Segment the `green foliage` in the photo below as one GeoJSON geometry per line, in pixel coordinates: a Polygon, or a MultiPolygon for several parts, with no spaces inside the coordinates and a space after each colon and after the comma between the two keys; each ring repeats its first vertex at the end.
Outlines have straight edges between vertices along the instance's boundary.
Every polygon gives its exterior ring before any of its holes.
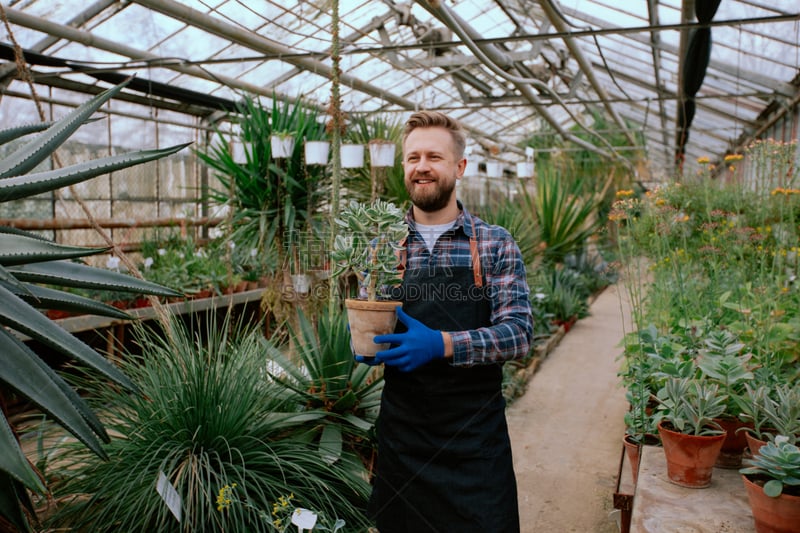
{"type": "Polygon", "coordinates": [[[575,318],[582,318],[588,315],[588,291],[581,278],[574,271],[548,264],[544,264],[534,273],[530,277],[530,283],[532,294],[532,303],[551,316],[554,321],[561,322],[575,318]]]}
{"type": "Polygon", "coordinates": [[[585,194],[582,190],[583,186],[579,181],[568,182],[556,172],[540,171],[536,177],[536,195],[531,195],[523,190],[522,197],[525,208],[535,219],[539,238],[544,245],[543,261],[549,263],[561,263],[568,254],[581,252],[586,246],[590,237],[596,234],[605,222],[597,215],[602,198],[602,193],[585,194]]]}
{"type": "Polygon", "coordinates": [[[278,365],[280,372],[270,374],[277,385],[286,389],[282,396],[312,411],[325,411],[325,419],[309,421],[308,434],[309,444],[313,443],[324,461],[336,462],[345,454],[354,452],[370,461],[373,452],[372,433],[378,412],[383,384],[382,376],[376,375],[370,366],[356,364],[353,360],[346,314],[322,312],[315,326],[298,310],[297,325],[288,322],[289,343],[284,348],[269,342],[266,350],[270,359],[278,365]]]}
{"type": "MultiPolygon", "coordinates": [[[[104,426],[82,398],[41,358],[40,348],[21,342],[16,333],[26,335],[41,344],[44,350],[53,350],[99,372],[106,379],[127,389],[136,388],[126,375],[87,345],[49,320],[36,308],[80,311],[120,318],[120,311],[91,300],[60,290],[40,286],[111,290],[168,296],[180,294],[170,289],[115,272],[90,267],[70,260],[104,252],[106,248],[84,248],[58,244],[31,233],[0,227],[0,351],[3,355],[0,378],[4,385],[49,415],[98,456],[106,457],[100,442],[109,440],[104,426]]],[[[177,152],[187,145],[115,155],[56,169],[32,172],[44,161],[106,102],[121,91],[126,82],[97,95],[48,127],[18,128],[0,135],[7,142],[22,135],[38,132],[29,142],[21,145],[0,162],[0,202],[8,202],[51,191],[120,169],[155,160],[177,152]]],[[[0,421],[0,447],[4,450],[0,468],[0,513],[22,531],[29,528],[19,503],[31,507],[25,488],[42,493],[47,489],[26,459],[4,413],[0,421]]]]}
{"type": "Polygon", "coordinates": [[[769,442],[760,448],[759,453],[751,457],[743,457],[743,462],[746,466],[738,471],[743,475],[754,475],[766,478],[767,480],[763,487],[764,493],[771,497],[778,497],[783,493],[786,486],[800,486],[800,448],[790,442],[786,436],[777,436],[774,442],[769,442]]]}
{"type": "Polygon", "coordinates": [[[403,211],[390,202],[377,200],[371,204],[363,204],[351,199],[348,206],[342,209],[336,222],[342,229],[336,236],[331,258],[335,265],[334,277],[349,273],[355,274],[359,281],[360,287],[365,287],[368,300],[376,300],[383,288],[399,283],[398,270],[399,258],[398,254],[404,249],[404,241],[408,234],[408,229],[403,211]]]}
{"type": "Polygon", "coordinates": [[[752,353],[744,354],[740,353],[745,346],[739,342],[734,334],[726,330],[710,332],[704,340],[705,348],[701,350],[696,362],[698,367],[704,376],[710,381],[718,384],[722,392],[728,396],[725,416],[737,418],[740,412],[737,399],[745,392],[745,384],[754,377],[748,366],[752,353]]]}
{"type": "Polygon", "coordinates": [[[692,435],[713,435],[723,433],[714,420],[719,417],[725,412],[727,396],[719,392],[719,386],[715,383],[711,383],[704,380],[684,377],[685,378],[669,378],[657,393],[657,397],[659,404],[659,418],[670,423],[675,431],[692,435]]]}
{"type": "Polygon", "coordinates": [[[210,191],[211,200],[221,205],[229,205],[233,215],[220,227],[240,247],[257,250],[274,271],[282,269],[289,245],[297,242],[296,233],[308,228],[325,192],[324,168],[320,166],[305,166],[303,152],[304,140],[324,140],[325,131],[316,111],[300,103],[281,102],[273,97],[271,110],[263,107],[260,101],[247,95],[236,109],[242,136],[235,142],[250,143],[246,162],[241,164],[234,161],[224,132],[217,132],[218,144],[205,151],[197,151],[198,157],[213,170],[217,183],[210,191]],[[295,139],[294,148],[290,158],[278,160],[272,158],[270,139],[272,134],[291,132],[295,139]]]}
{"type": "Polygon", "coordinates": [[[343,453],[335,459],[322,456],[317,448],[308,446],[310,428],[325,421],[330,413],[320,408],[307,407],[268,377],[280,368],[265,357],[264,339],[257,327],[218,321],[209,314],[204,325],[194,330],[175,320],[168,331],[137,329],[135,336],[143,356],[127,355],[120,362],[142,394],[135,394],[99,385],[91,376],[82,383],[104,408],[110,430],[118,436],[105,448],[110,460],[101,461],[75,446],[63,455],[62,482],[54,489],[58,501],[64,501],[52,524],[94,531],[274,531],[269,515],[275,502],[291,493],[299,506],[341,518],[355,528],[367,526],[363,508],[370,490],[361,463],[355,455],[343,453]],[[153,488],[160,472],[164,472],[182,499],[182,524],[178,524],[153,488]],[[236,485],[237,501],[218,509],[221,489],[236,485]]]}

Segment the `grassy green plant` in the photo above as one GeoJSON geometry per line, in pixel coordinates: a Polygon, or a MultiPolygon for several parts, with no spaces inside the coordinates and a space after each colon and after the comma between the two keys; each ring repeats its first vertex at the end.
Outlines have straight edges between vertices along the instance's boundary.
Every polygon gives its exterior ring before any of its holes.
{"type": "Polygon", "coordinates": [[[205,325],[193,331],[175,319],[167,336],[163,331],[138,329],[136,336],[143,356],[122,358],[122,365],[142,394],[133,394],[100,385],[91,377],[81,384],[94,393],[115,438],[104,448],[110,460],[104,462],[76,447],[63,456],[62,481],[55,488],[56,498],[62,503],[52,523],[90,531],[274,531],[274,525],[263,516],[282,495],[293,494],[297,505],[343,519],[354,528],[365,527],[364,507],[369,490],[360,461],[344,454],[333,461],[307,445],[308,425],[325,420],[329,412],[300,405],[269,379],[262,334],[256,329],[228,322],[218,323],[210,315],[205,325]],[[162,471],[181,497],[182,520],[179,525],[153,487],[162,471]],[[238,499],[248,504],[216,507],[221,488],[235,484],[238,499]]]}

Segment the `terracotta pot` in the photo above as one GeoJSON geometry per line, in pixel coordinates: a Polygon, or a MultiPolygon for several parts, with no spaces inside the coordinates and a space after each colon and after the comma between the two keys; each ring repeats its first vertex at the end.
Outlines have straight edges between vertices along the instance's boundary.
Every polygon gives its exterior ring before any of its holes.
{"type": "Polygon", "coordinates": [[[352,299],[346,299],[345,304],[347,311],[353,350],[355,354],[372,357],[378,352],[388,348],[390,344],[375,344],[372,339],[377,335],[393,333],[396,323],[396,308],[402,305],[400,301],[371,301],[352,299]]]}
{"type": "Polygon", "coordinates": [[[741,468],[743,452],[747,446],[746,434],[748,433],[744,430],[736,431],[741,428],[753,427],[752,423],[747,423],[735,418],[719,418],[714,420],[726,431],[726,437],[723,444],[715,465],[716,467],[734,469],[741,468]]]}
{"type": "Polygon", "coordinates": [[[690,435],[674,431],[664,426],[664,420],[658,424],[659,433],[666,458],[668,479],[671,483],[690,488],[702,488],[710,486],[713,468],[719,454],[726,435],[725,434],[705,436],[690,435]]]}
{"type": "Polygon", "coordinates": [[[742,477],[747,493],[751,509],[755,522],[756,533],[800,533],[800,496],[782,494],[775,498],[765,495],[762,486],[743,475],[742,477]]]}
{"type": "Polygon", "coordinates": [[[759,453],[759,451],[762,446],[766,445],[767,441],[759,439],[747,431],[745,437],[747,444],[749,450],[751,455],[755,455],[759,453]]]}
{"type": "MultiPolygon", "coordinates": [[[[626,434],[623,438],[623,444],[629,461],[631,465],[631,469],[634,486],[638,481],[638,473],[640,462],[642,444],[635,441],[631,435],[626,434]]],[[[644,444],[649,445],[655,445],[659,444],[658,437],[655,435],[648,434],[644,436],[644,444]]]]}

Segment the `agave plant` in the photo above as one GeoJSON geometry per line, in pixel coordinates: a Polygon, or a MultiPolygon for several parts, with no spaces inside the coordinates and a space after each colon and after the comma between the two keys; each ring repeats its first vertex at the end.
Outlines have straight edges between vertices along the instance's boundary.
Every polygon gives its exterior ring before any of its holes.
{"type": "MultiPolygon", "coordinates": [[[[168,296],[180,295],[173,290],[119,273],[91,267],[71,260],[107,251],[107,248],[92,248],[61,245],[34,234],[0,226],[0,351],[3,355],[3,363],[0,367],[0,381],[15,393],[27,399],[51,417],[99,456],[106,457],[100,442],[109,438],[100,420],[78,395],[42,358],[36,349],[20,340],[20,334],[96,370],[116,384],[133,390],[133,384],[121,371],[94,350],[47,318],[39,309],[58,309],[84,312],[124,319],[130,317],[113,307],[51,287],[55,286],[110,290],[168,296]]],[[[62,168],[39,172],[32,172],[37,165],[48,157],[103,104],[122,90],[127,81],[96,96],[53,124],[22,127],[0,133],[0,144],[33,133],[37,134],[0,162],[0,202],[14,201],[84,181],[94,177],[173,154],[187,145],[179,145],[163,149],[140,151],[97,159],[62,168]]],[[[0,514],[21,530],[28,527],[21,504],[33,511],[26,488],[39,493],[47,490],[41,477],[28,462],[4,413],[0,421],[0,514]]]]}

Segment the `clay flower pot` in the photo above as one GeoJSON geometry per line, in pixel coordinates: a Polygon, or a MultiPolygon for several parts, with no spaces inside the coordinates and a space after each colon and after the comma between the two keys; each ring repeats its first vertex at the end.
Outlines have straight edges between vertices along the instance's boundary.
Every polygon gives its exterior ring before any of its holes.
{"type": "Polygon", "coordinates": [[[784,493],[776,497],[767,496],[764,492],[762,486],[745,475],[741,475],[743,480],[754,519],[757,533],[800,533],[800,497],[784,493]]]}
{"type": "Polygon", "coordinates": [[[377,335],[393,333],[396,323],[396,308],[402,305],[400,301],[372,301],[353,299],[346,299],[345,304],[347,311],[353,350],[355,354],[369,357],[373,357],[379,351],[389,348],[389,344],[375,344],[372,339],[377,335]]]}
{"type": "MultiPolygon", "coordinates": [[[[623,443],[626,453],[626,454],[631,466],[631,470],[634,486],[638,481],[638,473],[641,455],[642,444],[635,441],[631,435],[626,434],[623,438],[623,443]]],[[[657,435],[646,434],[648,435],[644,435],[644,444],[649,445],[656,445],[659,443],[657,435]]]]}
{"type": "Polygon", "coordinates": [[[741,428],[749,427],[753,427],[752,423],[747,423],[735,418],[718,418],[714,420],[726,431],[726,437],[723,444],[715,465],[716,467],[733,469],[741,467],[743,453],[747,445],[747,441],[746,436],[748,432],[743,430],[737,431],[741,428]]]}
{"type": "Polygon", "coordinates": [[[713,468],[721,450],[726,434],[702,436],[681,433],[665,427],[663,421],[658,424],[658,429],[667,462],[667,472],[669,481],[675,484],[690,488],[704,488],[710,485],[713,468]]]}

